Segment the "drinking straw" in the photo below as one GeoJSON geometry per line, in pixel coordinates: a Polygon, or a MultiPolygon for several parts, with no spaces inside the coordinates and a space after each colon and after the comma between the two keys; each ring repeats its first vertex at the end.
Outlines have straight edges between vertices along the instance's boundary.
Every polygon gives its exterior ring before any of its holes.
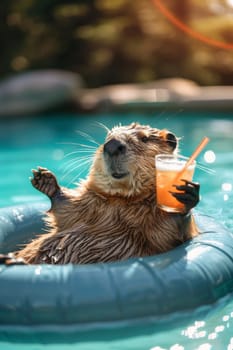
{"type": "Polygon", "coordinates": [[[179,173],[177,174],[174,180],[174,183],[180,178],[185,171],[192,163],[203,149],[207,144],[209,142],[209,138],[205,136],[195,150],[179,173]]]}

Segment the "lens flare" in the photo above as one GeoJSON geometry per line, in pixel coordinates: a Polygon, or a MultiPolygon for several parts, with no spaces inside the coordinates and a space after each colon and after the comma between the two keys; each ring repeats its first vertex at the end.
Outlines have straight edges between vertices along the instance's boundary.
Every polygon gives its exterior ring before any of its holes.
{"type": "Polygon", "coordinates": [[[210,38],[196,31],[191,28],[186,24],[179,20],[167,7],[163,5],[162,1],[158,0],[151,0],[154,4],[159,10],[172,24],[185,33],[190,36],[210,46],[228,50],[233,50],[233,44],[220,41],[210,38]]]}

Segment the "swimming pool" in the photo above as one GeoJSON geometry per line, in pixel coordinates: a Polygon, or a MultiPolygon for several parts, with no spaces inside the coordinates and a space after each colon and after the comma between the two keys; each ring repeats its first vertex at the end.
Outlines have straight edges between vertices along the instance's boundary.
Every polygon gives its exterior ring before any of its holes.
{"type": "MultiPolygon", "coordinates": [[[[233,113],[219,113],[167,112],[163,111],[143,115],[131,114],[124,115],[113,114],[81,116],[71,115],[51,115],[30,119],[26,118],[9,122],[5,120],[0,121],[0,156],[1,170],[0,193],[0,207],[36,201],[48,201],[45,197],[34,189],[29,182],[30,170],[38,165],[47,167],[56,173],[61,183],[66,186],[72,186],[73,180],[78,181],[76,176],[79,172],[80,168],[72,170],[78,164],[73,164],[73,160],[76,155],[80,155],[80,162],[83,162],[81,177],[86,175],[88,167],[83,157],[93,150],[94,141],[83,133],[91,135],[97,143],[102,142],[105,132],[102,123],[109,127],[119,123],[125,124],[134,121],[150,124],[155,127],[162,128],[166,127],[181,137],[180,148],[183,155],[190,155],[197,144],[206,134],[212,139],[198,160],[200,167],[204,166],[209,169],[205,171],[198,167],[194,178],[201,183],[201,201],[197,209],[203,213],[212,215],[233,231],[232,201],[233,201],[232,175],[233,155],[232,151],[233,113]],[[76,145],[76,143],[87,144],[86,148],[76,145]],[[78,149],[84,149],[82,153],[74,154],[78,149]]],[[[28,335],[24,329],[15,329],[13,333],[6,329],[0,332],[0,340],[3,349],[40,349],[47,346],[49,350],[54,349],[126,349],[155,350],[170,349],[174,350],[191,349],[233,349],[233,307],[232,296],[228,296],[212,307],[202,308],[191,314],[176,315],[160,320],[145,320],[137,321],[134,325],[120,324],[114,326],[104,325],[98,329],[63,329],[59,335],[51,330],[36,330],[28,335]]]]}

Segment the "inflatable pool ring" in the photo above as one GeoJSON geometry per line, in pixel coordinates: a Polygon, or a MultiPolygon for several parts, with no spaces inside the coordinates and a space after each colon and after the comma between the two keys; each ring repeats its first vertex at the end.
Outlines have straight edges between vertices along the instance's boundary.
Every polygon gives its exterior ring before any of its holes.
{"type": "MultiPolygon", "coordinates": [[[[0,265],[0,325],[78,325],[135,319],[146,317],[167,315],[176,312],[192,310],[205,305],[209,305],[233,291],[233,234],[223,227],[215,222],[213,218],[195,213],[196,220],[201,230],[202,234],[169,252],[151,257],[132,259],[127,261],[107,264],[77,265],[44,265],[10,266],[0,265]]],[[[0,210],[0,253],[13,251],[18,245],[26,242],[43,229],[42,214],[48,208],[44,203],[5,208],[0,210]]]]}

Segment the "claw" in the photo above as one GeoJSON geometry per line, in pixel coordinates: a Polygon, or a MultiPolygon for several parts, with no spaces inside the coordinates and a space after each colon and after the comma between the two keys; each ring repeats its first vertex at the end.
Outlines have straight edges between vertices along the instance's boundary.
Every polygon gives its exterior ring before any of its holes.
{"type": "Polygon", "coordinates": [[[170,192],[177,200],[185,205],[187,211],[191,210],[194,207],[198,204],[199,200],[199,191],[200,187],[199,183],[193,182],[183,179],[181,180],[186,184],[182,185],[174,185],[174,187],[180,192],[170,192]]]}
{"type": "Polygon", "coordinates": [[[41,172],[46,171],[44,172],[49,171],[48,169],[40,166],[39,166],[38,165],[38,170],[41,172]]]}
{"type": "Polygon", "coordinates": [[[51,199],[60,191],[60,187],[57,182],[55,175],[46,168],[38,166],[37,170],[33,169],[32,170],[33,176],[30,180],[32,184],[36,189],[40,191],[46,195],[51,199]]]}

